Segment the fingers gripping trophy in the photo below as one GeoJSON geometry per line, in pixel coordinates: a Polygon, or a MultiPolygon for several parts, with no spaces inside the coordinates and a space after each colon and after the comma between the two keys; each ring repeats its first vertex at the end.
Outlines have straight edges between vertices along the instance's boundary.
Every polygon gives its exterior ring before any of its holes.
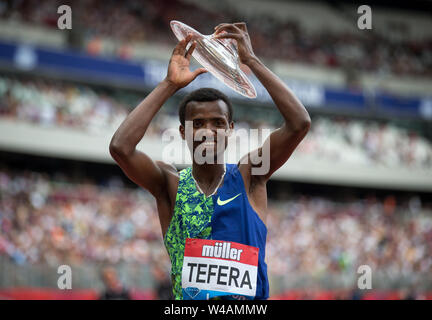
{"type": "MultiPolygon", "coordinates": [[[[173,20],[170,24],[175,35],[180,41],[185,40],[187,44],[192,41],[185,55],[187,61],[192,56],[208,71],[214,75],[215,77],[240,94],[249,98],[256,98],[256,91],[253,85],[241,69],[239,62],[245,64],[254,57],[254,54],[245,22],[236,23],[230,24],[226,23],[222,23],[215,27],[215,32],[211,35],[205,36],[194,29],[178,21],[173,20]]],[[[184,49],[184,45],[176,48],[174,52],[178,53],[178,50],[184,49]]],[[[204,70],[200,69],[196,72],[199,74],[204,70]]]]}

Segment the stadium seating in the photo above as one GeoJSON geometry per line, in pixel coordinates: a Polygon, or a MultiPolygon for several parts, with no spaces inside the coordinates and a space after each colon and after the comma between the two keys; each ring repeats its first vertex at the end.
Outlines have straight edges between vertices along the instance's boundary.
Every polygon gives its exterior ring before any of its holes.
{"type": "MultiPolygon", "coordinates": [[[[169,261],[162,243],[155,202],[145,190],[127,188],[116,177],[108,178],[103,186],[82,173],[74,180],[58,172],[18,172],[3,165],[0,174],[0,254],[12,260],[18,273],[21,265],[46,265],[52,268],[61,264],[84,265],[93,262],[112,264],[124,263],[146,265],[163,262],[164,270],[169,271],[169,261]]],[[[323,197],[313,197],[306,195],[294,195],[286,200],[270,200],[267,221],[269,232],[266,253],[270,273],[279,294],[287,288],[294,288],[304,281],[302,285],[311,286],[318,283],[325,288],[328,276],[336,278],[332,285],[347,290],[355,286],[356,269],[366,263],[375,271],[374,282],[376,288],[389,289],[392,283],[406,282],[428,285],[427,277],[432,266],[430,239],[432,232],[432,210],[415,197],[402,202],[390,196],[382,200],[375,198],[360,199],[342,202],[323,197]],[[341,281],[348,275],[346,282],[341,281]]]]}

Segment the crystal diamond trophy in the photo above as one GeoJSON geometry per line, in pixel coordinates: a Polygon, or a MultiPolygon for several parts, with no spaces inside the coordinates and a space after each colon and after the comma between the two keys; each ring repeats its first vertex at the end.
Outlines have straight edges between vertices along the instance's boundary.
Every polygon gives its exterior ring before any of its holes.
{"type": "Polygon", "coordinates": [[[236,41],[232,39],[220,39],[214,38],[215,34],[209,35],[203,35],[191,27],[179,21],[174,20],[169,23],[172,30],[179,41],[184,39],[188,34],[192,34],[192,40],[196,40],[196,47],[192,55],[200,64],[217,78],[238,93],[249,98],[256,98],[257,94],[255,88],[246,75],[240,68],[236,41]]]}

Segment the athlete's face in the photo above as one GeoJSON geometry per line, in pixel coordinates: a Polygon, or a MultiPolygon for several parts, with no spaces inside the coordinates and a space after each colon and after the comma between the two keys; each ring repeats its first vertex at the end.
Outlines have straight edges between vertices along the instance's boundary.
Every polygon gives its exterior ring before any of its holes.
{"type": "Polygon", "coordinates": [[[207,153],[209,152],[213,155],[215,160],[217,156],[225,151],[230,133],[234,126],[233,122],[229,120],[229,111],[227,106],[223,100],[216,100],[203,102],[192,101],[187,104],[185,112],[185,126],[181,125],[179,129],[182,138],[187,140],[187,144],[193,155],[198,147],[200,148],[197,153],[201,153],[205,156],[211,156],[207,153]],[[192,130],[192,135],[188,135],[186,129],[190,127],[192,130]]]}

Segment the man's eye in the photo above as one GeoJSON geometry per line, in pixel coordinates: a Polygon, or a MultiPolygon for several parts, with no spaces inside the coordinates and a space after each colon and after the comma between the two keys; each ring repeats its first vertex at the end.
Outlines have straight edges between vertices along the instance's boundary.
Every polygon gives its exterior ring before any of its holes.
{"type": "Polygon", "coordinates": [[[202,122],[200,121],[194,121],[193,123],[194,127],[200,127],[202,124],[202,122]]]}
{"type": "Polygon", "coordinates": [[[217,120],[216,125],[219,126],[225,126],[225,122],[222,120],[217,120]]]}

